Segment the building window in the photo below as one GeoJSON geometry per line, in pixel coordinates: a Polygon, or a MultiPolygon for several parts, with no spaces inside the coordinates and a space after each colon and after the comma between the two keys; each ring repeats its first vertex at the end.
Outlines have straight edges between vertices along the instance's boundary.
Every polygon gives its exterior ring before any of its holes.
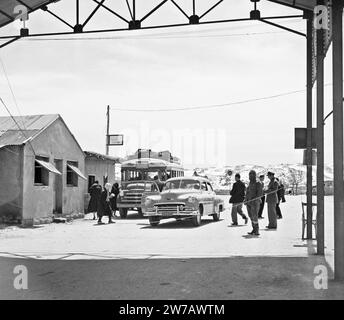
{"type": "Polygon", "coordinates": [[[35,158],[34,182],[34,184],[38,186],[48,186],[49,184],[49,172],[44,166],[35,160],[49,162],[49,158],[37,156],[35,158]]]}
{"type": "Polygon", "coordinates": [[[77,173],[71,168],[75,167],[77,168],[79,163],[71,161],[67,161],[67,177],[66,182],[67,186],[73,187],[77,187],[78,185],[78,177],[77,173]]]}
{"type": "Polygon", "coordinates": [[[95,175],[89,175],[88,178],[88,189],[89,191],[91,187],[95,182],[96,178],[95,175]]]}

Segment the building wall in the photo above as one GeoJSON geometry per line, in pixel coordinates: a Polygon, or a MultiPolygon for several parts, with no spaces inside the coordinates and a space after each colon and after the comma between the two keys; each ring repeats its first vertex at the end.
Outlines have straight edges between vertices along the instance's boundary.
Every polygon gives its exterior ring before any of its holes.
{"type": "MultiPolygon", "coordinates": [[[[61,160],[62,176],[62,213],[65,214],[79,213],[83,212],[84,204],[84,193],[86,181],[78,177],[78,186],[75,187],[67,186],[67,161],[74,161],[78,162],[78,167],[84,174],[85,170],[85,161],[84,154],[77,144],[65,125],[62,120],[58,119],[37,137],[32,141],[32,145],[35,151],[36,156],[49,157],[49,162],[54,163],[55,159],[61,160]]],[[[24,151],[25,156],[24,161],[24,175],[23,218],[26,219],[49,217],[53,216],[54,206],[54,185],[55,174],[49,173],[49,186],[34,186],[34,165],[35,167],[34,155],[30,145],[26,145],[24,151]]]]}
{"type": "MultiPolygon", "coordinates": [[[[98,180],[101,185],[103,185],[103,177],[107,176],[108,178],[108,182],[113,184],[114,183],[119,181],[116,181],[115,172],[115,166],[114,161],[108,160],[103,160],[95,158],[91,157],[93,158],[86,158],[85,163],[85,174],[87,178],[90,174],[95,176],[95,180],[98,180]]],[[[88,192],[87,188],[87,184],[86,187],[85,192],[88,192]]]]}
{"type": "Polygon", "coordinates": [[[6,222],[16,219],[21,219],[22,211],[22,200],[23,192],[22,194],[23,172],[23,148],[16,146],[11,146],[0,149],[0,221],[2,220],[6,222]]]}

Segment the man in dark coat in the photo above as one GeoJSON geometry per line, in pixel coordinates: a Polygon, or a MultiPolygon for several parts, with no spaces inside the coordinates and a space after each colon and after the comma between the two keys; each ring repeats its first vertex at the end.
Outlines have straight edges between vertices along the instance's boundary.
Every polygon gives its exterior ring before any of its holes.
{"type": "Polygon", "coordinates": [[[98,181],[95,181],[90,188],[89,191],[90,196],[90,200],[87,211],[89,213],[93,213],[93,220],[97,219],[96,218],[96,213],[98,209],[98,205],[100,200],[100,198],[102,191],[102,187],[100,186],[98,181]]]}
{"type": "Polygon", "coordinates": [[[276,209],[277,219],[282,219],[282,215],[280,207],[281,200],[283,204],[285,201],[286,203],[285,196],[285,191],[284,186],[282,182],[281,183],[277,177],[276,180],[279,184],[278,190],[277,193],[278,201],[276,205],[276,209]]]}
{"type": "Polygon", "coordinates": [[[245,196],[245,192],[246,188],[244,183],[240,180],[240,174],[236,174],[235,177],[236,182],[233,184],[233,188],[230,192],[231,197],[229,203],[232,203],[232,212],[231,210],[232,224],[233,226],[237,226],[238,224],[237,216],[238,214],[245,220],[245,224],[249,223],[248,222],[248,217],[244,214],[242,209],[243,203],[245,196]]]}
{"type": "Polygon", "coordinates": [[[103,224],[102,219],[103,216],[108,216],[109,220],[108,223],[115,223],[112,219],[112,213],[110,201],[114,196],[111,192],[112,185],[110,183],[106,183],[105,186],[104,190],[102,191],[101,195],[97,212],[98,216],[98,224],[103,224]]]}

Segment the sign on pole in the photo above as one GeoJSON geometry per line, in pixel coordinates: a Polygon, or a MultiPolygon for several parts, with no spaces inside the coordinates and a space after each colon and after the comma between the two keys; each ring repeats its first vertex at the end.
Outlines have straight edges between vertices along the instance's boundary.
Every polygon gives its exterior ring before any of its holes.
{"type": "MultiPolygon", "coordinates": [[[[305,128],[295,128],[295,149],[306,149],[307,147],[307,129],[305,128]]],[[[316,149],[317,148],[316,139],[316,134],[317,130],[318,129],[314,128],[312,130],[312,149],[316,149]]]]}
{"type": "Polygon", "coordinates": [[[122,146],[124,143],[124,136],[121,134],[116,134],[114,135],[108,135],[107,138],[107,145],[110,146],[122,146]]]}

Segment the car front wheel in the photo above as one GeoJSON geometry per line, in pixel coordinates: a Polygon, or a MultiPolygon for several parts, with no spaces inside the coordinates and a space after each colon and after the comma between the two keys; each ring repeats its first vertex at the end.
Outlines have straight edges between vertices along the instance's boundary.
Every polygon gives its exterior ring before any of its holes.
{"type": "Polygon", "coordinates": [[[196,215],[192,218],[192,222],[194,226],[200,226],[201,224],[201,208],[200,208],[197,213],[197,215],[196,215]]]}
{"type": "Polygon", "coordinates": [[[159,218],[153,217],[149,217],[149,221],[150,225],[154,227],[158,225],[159,225],[160,221],[159,218]]]}

